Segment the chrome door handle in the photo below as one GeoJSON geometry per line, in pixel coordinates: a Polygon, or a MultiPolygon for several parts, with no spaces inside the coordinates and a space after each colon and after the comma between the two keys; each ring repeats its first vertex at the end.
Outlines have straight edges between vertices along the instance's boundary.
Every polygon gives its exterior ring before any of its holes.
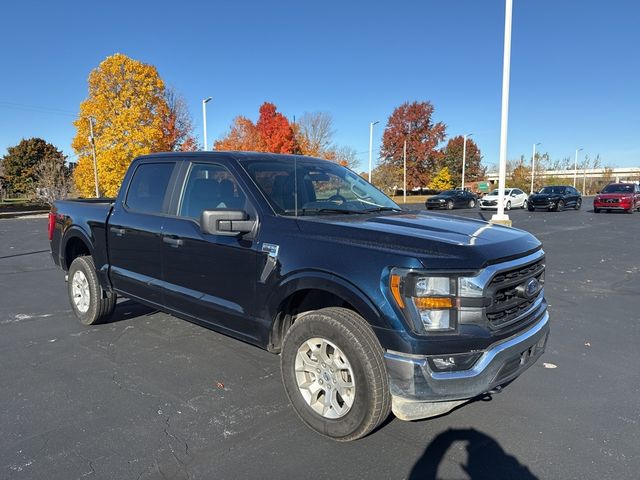
{"type": "Polygon", "coordinates": [[[163,238],[163,242],[175,248],[177,248],[183,245],[184,241],[181,239],[165,236],[163,238]]]}
{"type": "Polygon", "coordinates": [[[110,231],[118,236],[122,236],[125,235],[126,231],[126,230],[122,228],[112,227],[111,226],[110,231]]]}

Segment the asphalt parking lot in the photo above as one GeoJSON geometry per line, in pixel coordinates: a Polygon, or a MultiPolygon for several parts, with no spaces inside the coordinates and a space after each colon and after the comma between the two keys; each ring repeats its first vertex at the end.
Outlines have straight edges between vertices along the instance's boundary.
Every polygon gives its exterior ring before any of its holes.
{"type": "MultiPolygon", "coordinates": [[[[281,386],[278,356],[129,301],[120,302],[112,323],[93,327],[80,326],[71,313],[62,272],[52,265],[46,235],[46,218],[4,219],[0,221],[0,478],[31,479],[190,479],[264,478],[445,479],[638,479],[640,466],[640,214],[594,214],[586,201],[583,210],[554,213],[517,210],[509,212],[515,227],[528,230],[543,240],[547,256],[546,292],[550,307],[552,332],[548,347],[540,361],[499,395],[474,402],[436,419],[408,423],[393,419],[367,438],[348,444],[334,443],[310,431],[297,419],[281,386]]],[[[491,212],[456,210],[456,215],[490,218],[491,212]]]]}

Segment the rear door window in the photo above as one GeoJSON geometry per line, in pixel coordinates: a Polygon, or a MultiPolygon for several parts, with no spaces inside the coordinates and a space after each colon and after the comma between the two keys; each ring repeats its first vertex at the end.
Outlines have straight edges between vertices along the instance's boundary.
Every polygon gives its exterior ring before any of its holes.
{"type": "Polygon", "coordinates": [[[170,180],[175,164],[172,162],[165,162],[161,163],[145,163],[138,166],[132,178],[126,197],[125,204],[129,210],[144,213],[157,214],[166,213],[166,195],[170,180]]]}

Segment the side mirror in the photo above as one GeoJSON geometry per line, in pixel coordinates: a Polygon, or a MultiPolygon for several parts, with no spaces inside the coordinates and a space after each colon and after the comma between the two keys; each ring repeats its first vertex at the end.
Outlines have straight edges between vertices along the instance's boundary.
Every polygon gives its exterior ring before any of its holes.
{"type": "Polygon", "coordinates": [[[256,224],[255,220],[250,220],[248,215],[244,210],[221,209],[214,209],[212,210],[204,210],[201,215],[200,228],[203,233],[215,235],[236,236],[242,234],[251,232],[256,224]]]}

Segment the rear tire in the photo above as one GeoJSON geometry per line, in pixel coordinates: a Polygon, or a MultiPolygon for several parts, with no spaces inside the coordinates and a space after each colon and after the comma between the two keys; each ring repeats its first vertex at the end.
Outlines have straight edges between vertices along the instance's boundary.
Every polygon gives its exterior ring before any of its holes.
{"type": "Polygon", "coordinates": [[[101,287],[97,277],[94,263],[92,257],[88,256],[81,256],[74,259],[69,269],[68,276],[68,293],[70,302],[74,312],[82,324],[87,325],[93,325],[101,323],[107,320],[113,312],[115,308],[117,297],[115,293],[105,292],[101,287]]]}
{"type": "Polygon", "coordinates": [[[528,207],[528,201],[526,200],[524,200],[522,205],[521,208],[524,209],[528,207]]]}
{"type": "Polygon", "coordinates": [[[474,209],[476,205],[476,201],[473,199],[472,198],[469,202],[468,207],[474,209]]]}
{"type": "Polygon", "coordinates": [[[505,211],[506,210],[508,211],[511,210],[511,203],[509,200],[506,205],[505,211]]]}
{"type": "Polygon", "coordinates": [[[391,405],[391,397],[382,349],[374,333],[366,321],[353,311],[343,308],[331,307],[308,313],[294,323],[288,331],[284,340],[281,357],[281,369],[285,391],[297,414],[306,425],[317,432],[338,441],[351,441],[367,435],[389,416],[391,405]]]}

